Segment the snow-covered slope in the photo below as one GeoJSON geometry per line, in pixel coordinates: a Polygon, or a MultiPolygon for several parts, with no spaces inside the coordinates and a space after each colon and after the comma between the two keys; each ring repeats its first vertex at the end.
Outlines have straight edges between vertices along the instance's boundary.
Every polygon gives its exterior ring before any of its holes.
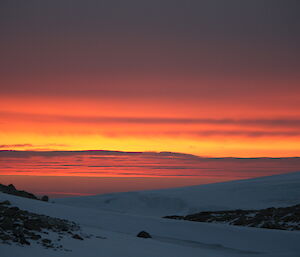
{"type": "Polygon", "coordinates": [[[62,204],[74,206],[79,206],[99,210],[105,210],[122,213],[137,214],[147,216],[182,215],[202,211],[208,211],[232,209],[258,209],[270,207],[283,207],[300,203],[300,172],[258,178],[195,186],[161,190],[149,191],[143,191],[119,193],[80,197],[56,199],[55,202],[62,204]]]}
{"type": "Polygon", "coordinates": [[[34,244],[23,247],[12,244],[8,245],[0,244],[0,257],[24,257],[28,256],[37,257],[63,256],[68,257],[117,257],[121,256],[128,257],[169,257],[192,257],[196,256],[211,257],[248,257],[256,255],[263,257],[298,257],[300,250],[300,233],[296,232],[240,227],[217,224],[195,223],[191,222],[123,214],[50,203],[13,196],[0,193],[0,201],[9,200],[15,206],[33,212],[60,218],[65,218],[76,222],[80,224],[84,232],[91,233],[106,237],[106,239],[91,238],[81,241],[69,239],[62,241],[63,245],[72,251],[66,252],[43,248],[39,245],[34,244]],[[144,229],[152,235],[153,239],[145,239],[137,238],[135,234],[144,229]]]}

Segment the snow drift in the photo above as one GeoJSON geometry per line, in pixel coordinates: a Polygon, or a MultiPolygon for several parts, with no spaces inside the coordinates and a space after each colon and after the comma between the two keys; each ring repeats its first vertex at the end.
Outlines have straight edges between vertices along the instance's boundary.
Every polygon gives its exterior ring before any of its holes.
{"type": "Polygon", "coordinates": [[[55,199],[55,202],[66,205],[77,206],[101,210],[105,210],[122,213],[135,214],[147,216],[183,215],[203,211],[210,211],[240,209],[259,209],[271,207],[282,207],[294,205],[300,203],[300,172],[243,180],[187,187],[160,190],[117,193],[92,196],[76,197],[69,198],[55,199]]]}
{"type": "Polygon", "coordinates": [[[300,250],[300,233],[296,231],[286,231],[233,226],[222,224],[216,224],[163,219],[156,217],[146,217],[150,215],[160,215],[165,212],[189,211],[193,208],[210,209],[213,205],[215,209],[236,206],[240,207],[244,206],[248,209],[252,206],[288,205],[299,200],[299,179],[300,173],[240,181],[166,190],[124,193],[90,197],[82,197],[58,200],[61,204],[34,200],[7,194],[0,193],[0,201],[9,200],[13,206],[35,213],[57,218],[73,221],[80,225],[84,233],[99,235],[104,239],[93,238],[81,240],[70,238],[61,239],[61,244],[71,251],[54,251],[33,243],[29,246],[24,247],[14,244],[0,244],[1,257],[43,256],[48,257],[80,257],[84,256],[91,257],[106,256],[115,257],[119,256],[130,257],[161,257],[165,256],[180,257],[184,256],[231,257],[251,256],[278,257],[298,257],[300,250]],[[153,237],[148,239],[136,237],[137,233],[144,230],[148,232],[153,237]],[[145,215],[127,214],[119,212],[143,212],[142,208],[146,208],[145,215]],[[115,211],[102,210],[110,208],[115,211]],[[79,206],[69,206],[64,204],[75,205],[79,206]]]}

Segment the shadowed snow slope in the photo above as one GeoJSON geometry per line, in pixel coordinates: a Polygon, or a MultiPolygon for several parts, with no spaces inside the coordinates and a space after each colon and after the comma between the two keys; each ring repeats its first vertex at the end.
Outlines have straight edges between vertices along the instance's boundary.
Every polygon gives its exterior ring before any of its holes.
{"type": "Polygon", "coordinates": [[[68,198],[56,199],[55,202],[66,205],[77,206],[101,210],[107,210],[117,212],[150,216],[179,215],[194,213],[200,211],[208,211],[238,209],[258,209],[270,207],[281,207],[288,206],[300,203],[300,172],[258,178],[195,186],[160,190],[130,192],[68,198]]]}
{"type": "Polygon", "coordinates": [[[37,257],[43,256],[48,257],[117,257],[121,256],[128,257],[184,257],[194,257],[198,256],[211,257],[249,257],[253,256],[270,257],[299,257],[300,247],[300,233],[298,232],[249,228],[225,225],[171,220],[154,217],[146,217],[135,215],[115,213],[106,211],[88,209],[44,202],[0,193],[0,201],[9,200],[13,206],[36,213],[48,215],[52,217],[63,218],[77,222],[82,228],[84,232],[106,237],[106,239],[91,238],[83,240],[65,239],[61,241],[64,247],[71,250],[67,252],[43,248],[39,245],[33,243],[29,246],[22,247],[15,244],[10,245],[0,244],[0,257],[24,257],[28,256],[37,257]],[[136,238],[137,233],[143,230],[150,232],[152,239],[136,238]]]}

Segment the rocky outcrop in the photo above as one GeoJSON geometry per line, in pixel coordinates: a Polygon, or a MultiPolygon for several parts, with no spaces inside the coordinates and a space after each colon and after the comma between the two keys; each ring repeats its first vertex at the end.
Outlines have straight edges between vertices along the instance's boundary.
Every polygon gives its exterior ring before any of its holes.
{"type": "Polygon", "coordinates": [[[0,192],[17,196],[22,197],[38,200],[46,201],[50,201],[49,200],[48,196],[44,196],[40,199],[36,196],[33,194],[23,190],[17,190],[13,184],[9,184],[8,186],[1,184],[0,185],[0,192]]]}
{"type": "Polygon", "coordinates": [[[219,223],[242,226],[255,227],[265,228],[269,229],[292,230],[300,230],[300,204],[294,206],[278,208],[270,208],[258,210],[235,210],[223,211],[205,212],[201,212],[189,215],[183,216],[167,216],[163,218],[185,220],[199,222],[206,222],[219,223]]]}
{"type": "Polygon", "coordinates": [[[37,214],[22,210],[17,207],[12,207],[9,201],[0,202],[0,243],[15,243],[25,245],[30,245],[33,241],[47,248],[64,248],[58,242],[64,237],[71,237],[78,240],[83,240],[85,235],[81,234],[80,226],[75,223],[63,219],[55,218],[44,215],[37,214]],[[52,234],[51,239],[47,238],[50,232],[52,234]],[[56,234],[57,239],[55,242],[54,239],[56,234]]]}

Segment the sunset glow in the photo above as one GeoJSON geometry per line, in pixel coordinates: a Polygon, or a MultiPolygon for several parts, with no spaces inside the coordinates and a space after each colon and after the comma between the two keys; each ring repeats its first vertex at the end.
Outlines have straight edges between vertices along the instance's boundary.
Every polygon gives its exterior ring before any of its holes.
{"type": "MultiPolygon", "coordinates": [[[[159,1],[135,1],[127,4],[123,1],[92,1],[89,5],[77,0],[70,4],[52,0],[48,4],[20,3],[16,6],[7,2],[1,6],[0,77],[0,150],[34,151],[38,153],[50,151],[70,151],[101,150],[148,153],[168,152],[189,154],[202,157],[236,157],[243,158],[264,157],[279,158],[300,156],[300,50],[298,13],[292,4],[277,3],[273,5],[251,1],[245,3],[217,1],[191,1],[194,3],[172,3],[172,9],[167,3],[159,1]]],[[[168,176],[163,172],[129,165],[128,172],[105,168],[98,170],[86,168],[91,165],[91,159],[87,158],[82,166],[73,166],[74,158],[59,159],[62,165],[71,165],[67,170],[44,166],[38,169],[33,162],[48,162],[44,157],[24,159],[25,169],[17,160],[0,157],[2,165],[0,175],[15,176],[22,174],[30,176],[143,177],[168,176]]],[[[230,170],[217,163],[224,180],[239,178],[239,173],[230,174],[230,170]]],[[[196,162],[190,176],[205,175],[201,169],[203,163],[196,162]]],[[[187,172],[176,168],[171,176],[187,176],[187,172]]],[[[109,161],[112,167],[118,164],[119,158],[113,158],[109,161]]],[[[141,161],[125,155],[129,163],[141,161]]],[[[248,177],[266,174],[254,171],[248,177]]],[[[282,172],[295,170],[284,167],[282,172]]],[[[280,172],[275,167],[273,174],[280,172]]],[[[181,160],[175,166],[182,166],[181,160]]]]}
{"type": "Polygon", "coordinates": [[[51,196],[63,196],[107,193],[131,190],[140,190],[212,183],[237,179],[242,179],[293,172],[297,171],[300,164],[300,158],[202,158],[194,155],[164,152],[159,153],[151,152],[128,152],[106,151],[0,151],[0,170],[2,182],[12,182],[19,187],[32,190],[40,194],[47,194],[51,196]]]}
{"type": "Polygon", "coordinates": [[[0,140],[2,149],[31,150],[85,150],[98,149],[128,151],[168,151],[189,153],[204,156],[212,156],[221,157],[227,156],[248,157],[271,156],[276,157],[299,156],[300,130],[300,121],[295,110],[269,110],[269,106],[256,106],[257,109],[238,104],[233,108],[228,104],[224,103],[214,107],[214,103],[198,104],[193,100],[180,103],[158,99],[153,103],[149,100],[142,101],[133,99],[121,100],[111,99],[95,100],[52,98],[46,97],[42,100],[31,97],[21,98],[11,96],[1,99],[1,109],[0,140]],[[263,114],[258,108],[264,109],[263,114]]]}

